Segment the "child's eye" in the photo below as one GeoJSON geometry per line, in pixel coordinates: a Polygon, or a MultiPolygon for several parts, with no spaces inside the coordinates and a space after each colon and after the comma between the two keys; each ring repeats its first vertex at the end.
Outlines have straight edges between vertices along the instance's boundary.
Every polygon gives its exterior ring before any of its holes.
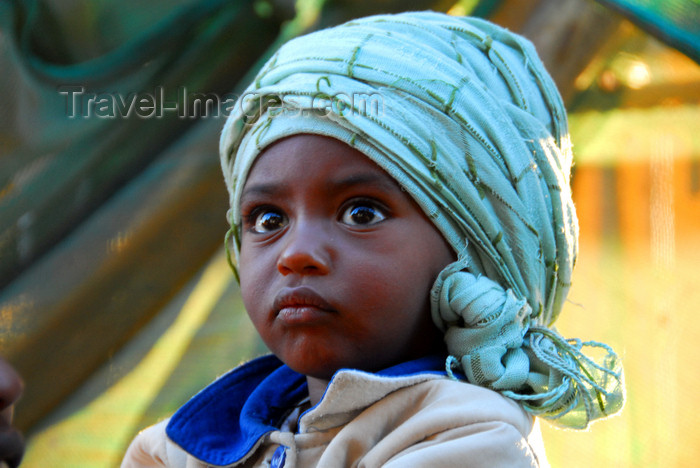
{"type": "Polygon", "coordinates": [[[249,217],[249,221],[252,231],[259,233],[268,233],[279,229],[285,226],[288,221],[285,215],[278,211],[270,209],[260,209],[252,213],[249,217]]]}
{"type": "Polygon", "coordinates": [[[386,216],[381,209],[374,205],[373,203],[365,201],[361,201],[350,204],[342,213],[340,220],[345,224],[353,226],[364,225],[372,225],[380,222],[386,219],[386,216]]]}

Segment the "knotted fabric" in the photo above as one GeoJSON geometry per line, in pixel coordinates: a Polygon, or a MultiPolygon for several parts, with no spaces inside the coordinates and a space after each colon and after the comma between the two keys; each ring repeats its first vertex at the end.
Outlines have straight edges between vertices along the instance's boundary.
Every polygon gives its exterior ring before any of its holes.
{"type": "Polygon", "coordinates": [[[525,409],[566,427],[581,428],[620,409],[623,401],[622,371],[617,356],[604,344],[563,339],[552,327],[566,298],[577,251],[578,227],[568,182],[572,158],[565,112],[560,96],[529,41],[481,19],[450,17],[433,11],[369,17],[297,38],[285,44],[265,65],[231,113],[221,136],[221,161],[230,197],[231,240],[236,257],[239,249],[240,197],[248,172],[260,152],[275,141],[294,134],[308,133],[336,138],[358,149],[390,174],[411,195],[453,247],[459,260],[442,270],[431,291],[433,320],[443,330],[450,355],[446,364],[449,374],[463,373],[470,382],[496,390],[520,402],[525,409]],[[597,359],[585,357],[584,347],[597,353],[597,359]]]}

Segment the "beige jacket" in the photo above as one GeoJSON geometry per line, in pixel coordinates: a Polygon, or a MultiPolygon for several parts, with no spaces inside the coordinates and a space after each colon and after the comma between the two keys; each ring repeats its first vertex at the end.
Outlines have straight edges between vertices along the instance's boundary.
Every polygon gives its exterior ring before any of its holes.
{"type": "Polygon", "coordinates": [[[243,458],[227,465],[208,464],[185,452],[166,435],[168,419],[143,431],[131,443],[121,468],[160,467],[202,468],[212,466],[253,467],[283,466],[287,468],[302,467],[394,467],[398,468],[415,467],[548,467],[538,426],[533,426],[533,419],[514,402],[492,391],[431,372],[389,377],[352,370],[342,370],[334,376],[321,402],[300,416],[296,433],[276,429],[261,436],[243,458]],[[284,446],[284,463],[280,465],[280,446],[284,446]]]}

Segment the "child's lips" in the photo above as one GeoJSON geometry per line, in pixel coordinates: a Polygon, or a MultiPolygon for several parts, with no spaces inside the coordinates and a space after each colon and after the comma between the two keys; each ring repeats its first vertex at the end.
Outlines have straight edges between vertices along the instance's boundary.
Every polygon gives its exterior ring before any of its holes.
{"type": "Polygon", "coordinates": [[[300,325],[309,323],[324,319],[330,314],[336,312],[334,308],[319,294],[309,287],[303,286],[294,288],[283,288],[277,295],[273,304],[273,312],[276,318],[290,325],[300,325]]]}

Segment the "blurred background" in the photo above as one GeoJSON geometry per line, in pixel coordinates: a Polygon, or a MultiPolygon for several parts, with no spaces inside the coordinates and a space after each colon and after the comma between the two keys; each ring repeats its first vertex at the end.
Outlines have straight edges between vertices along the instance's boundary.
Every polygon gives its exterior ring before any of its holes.
{"type": "Polygon", "coordinates": [[[227,200],[216,151],[224,114],[215,106],[217,97],[239,94],[264,60],[286,39],[308,31],[373,13],[428,9],[486,17],[532,39],[557,83],[569,110],[575,162],[572,181],[581,227],[581,248],[570,299],[557,325],[562,335],[608,342],[622,355],[626,371],[627,403],[622,413],[583,432],[564,431],[542,424],[549,457],[553,467],[688,467],[700,460],[700,431],[694,421],[700,377],[700,319],[695,316],[700,305],[700,4],[695,0],[469,0],[462,1],[320,0],[155,0],[146,4],[133,0],[18,0],[0,2],[0,351],[23,375],[27,389],[14,414],[29,440],[23,467],[117,467],[129,442],[140,429],[168,415],[217,376],[245,360],[266,352],[245,315],[236,284],[222,253],[227,200]],[[210,98],[212,106],[196,107],[210,98]]]}

